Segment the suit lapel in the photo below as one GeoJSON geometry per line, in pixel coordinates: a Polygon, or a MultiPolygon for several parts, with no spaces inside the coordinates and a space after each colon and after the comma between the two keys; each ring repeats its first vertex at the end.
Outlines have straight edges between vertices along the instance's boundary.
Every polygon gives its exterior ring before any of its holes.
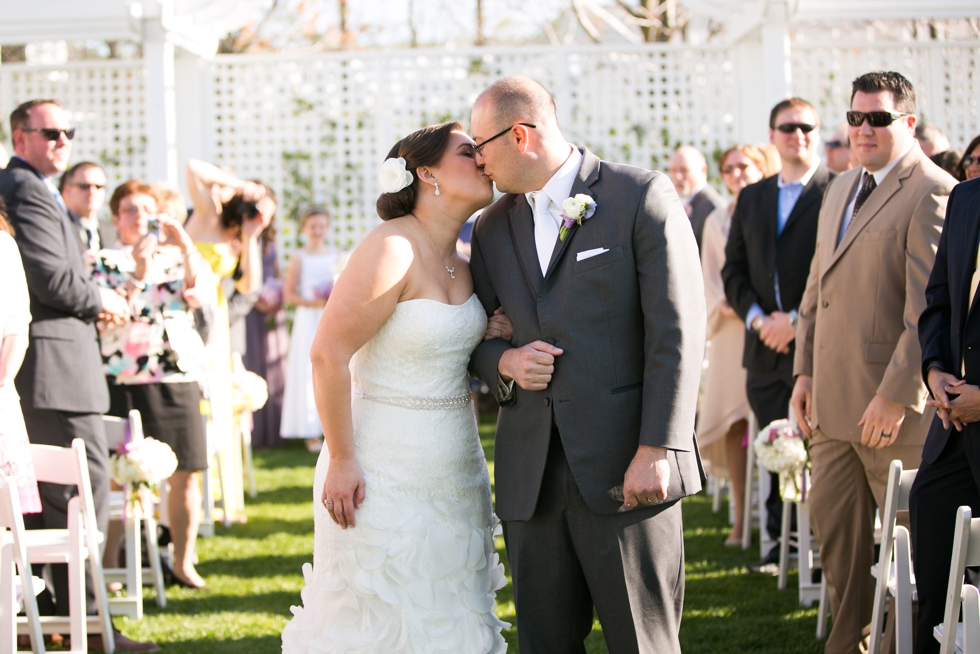
{"type": "Polygon", "coordinates": [[[782,233],[786,233],[787,229],[815,202],[821,199],[823,191],[821,187],[821,182],[825,184],[827,176],[827,171],[822,164],[815,172],[803,190],[787,219],[786,223],[783,228],[782,233]]]}
{"type": "Polygon", "coordinates": [[[518,262],[526,282],[535,297],[538,295],[543,280],[535,246],[533,223],[533,214],[525,196],[521,194],[514,196],[514,202],[508,214],[508,218],[511,237],[518,256],[518,262]]]}
{"type": "MultiPolygon", "coordinates": [[[[595,197],[590,187],[598,178],[600,162],[599,158],[586,149],[582,147],[583,158],[579,173],[573,183],[571,191],[571,196],[583,194],[595,197]]],[[[581,227],[577,224],[573,224],[569,230],[564,241],[558,240],[553,251],[545,279],[550,276],[567,249],[575,234],[581,227]]],[[[597,200],[596,213],[589,219],[583,221],[583,226],[591,220],[595,220],[600,211],[597,200]]]]}
{"type": "MultiPolygon", "coordinates": [[[[963,242],[963,269],[967,274],[963,275],[964,287],[961,291],[959,301],[961,307],[967,307],[969,300],[969,292],[972,279],[972,272],[976,265],[976,258],[980,236],[980,220],[970,220],[968,236],[963,242]]],[[[977,216],[980,212],[980,193],[975,193],[965,216],[977,216]]],[[[973,305],[966,314],[963,320],[963,328],[974,313],[978,298],[974,297],[973,305]]],[[[965,329],[960,329],[961,341],[965,329]]],[[[980,296],[980,287],[978,287],[978,296],[980,296]]]]}

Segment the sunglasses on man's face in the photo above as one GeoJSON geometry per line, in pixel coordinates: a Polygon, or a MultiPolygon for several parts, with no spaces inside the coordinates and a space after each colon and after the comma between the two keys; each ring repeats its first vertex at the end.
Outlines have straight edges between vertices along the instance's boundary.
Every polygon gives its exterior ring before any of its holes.
{"type": "Polygon", "coordinates": [[[826,149],[830,150],[834,150],[840,148],[849,148],[849,143],[845,141],[839,140],[828,141],[825,145],[826,149]]]}
{"type": "Polygon", "coordinates": [[[812,132],[816,127],[815,125],[798,123],[786,123],[775,126],[775,129],[780,132],[787,134],[793,134],[797,130],[799,130],[805,134],[812,132]]]}
{"type": "Polygon", "coordinates": [[[899,118],[911,115],[907,113],[884,111],[863,112],[855,111],[847,111],[846,118],[848,124],[853,127],[861,127],[866,119],[870,126],[875,128],[886,127],[890,125],[899,118]]]}
{"type": "Polygon", "coordinates": [[[75,134],[75,128],[62,129],[50,128],[20,128],[23,132],[41,133],[45,140],[52,141],[56,141],[60,138],[60,134],[64,134],[67,140],[72,140],[75,134]]]}

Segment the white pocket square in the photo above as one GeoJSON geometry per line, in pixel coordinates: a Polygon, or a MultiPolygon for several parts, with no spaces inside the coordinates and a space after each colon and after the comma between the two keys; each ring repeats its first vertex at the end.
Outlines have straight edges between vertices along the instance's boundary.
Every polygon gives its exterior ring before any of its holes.
{"type": "Polygon", "coordinates": [[[594,249],[578,252],[576,261],[582,261],[599,255],[605,253],[609,251],[609,249],[603,248],[596,248],[594,249]]]}

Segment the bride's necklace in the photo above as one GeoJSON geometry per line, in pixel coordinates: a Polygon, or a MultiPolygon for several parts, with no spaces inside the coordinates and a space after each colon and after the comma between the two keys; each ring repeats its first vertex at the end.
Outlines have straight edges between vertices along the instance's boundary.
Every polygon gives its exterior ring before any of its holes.
{"type": "MultiPolygon", "coordinates": [[[[427,234],[434,246],[437,252],[439,252],[438,246],[431,235],[431,234],[425,226],[420,219],[413,215],[413,216],[427,234]]],[[[442,256],[440,251],[440,258],[444,264],[444,268],[450,275],[451,279],[455,280],[455,266],[451,267],[445,264],[444,260],[442,260],[442,256]]]]}

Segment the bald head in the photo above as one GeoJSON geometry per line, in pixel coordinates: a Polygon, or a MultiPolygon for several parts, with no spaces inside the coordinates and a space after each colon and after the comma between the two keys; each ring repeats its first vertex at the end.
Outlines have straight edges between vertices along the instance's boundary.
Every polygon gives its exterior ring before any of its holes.
{"type": "Polygon", "coordinates": [[[683,199],[688,197],[694,193],[696,189],[705,183],[707,179],[707,161],[700,151],[691,146],[685,145],[678,148],[670,157],[668,171],[670,177],[679,196],[683,199]]]}
{"type": "Polygon", "coordinates": [[[545,126],[557,126],[556,106],[552,97],[545,87],[530,77],[522,76],[511,76],[500,79],[481,93],[474,104],[474,109],[479,108],[486,110],[502,128],[514,123],[525,122],[545,126]]]}

